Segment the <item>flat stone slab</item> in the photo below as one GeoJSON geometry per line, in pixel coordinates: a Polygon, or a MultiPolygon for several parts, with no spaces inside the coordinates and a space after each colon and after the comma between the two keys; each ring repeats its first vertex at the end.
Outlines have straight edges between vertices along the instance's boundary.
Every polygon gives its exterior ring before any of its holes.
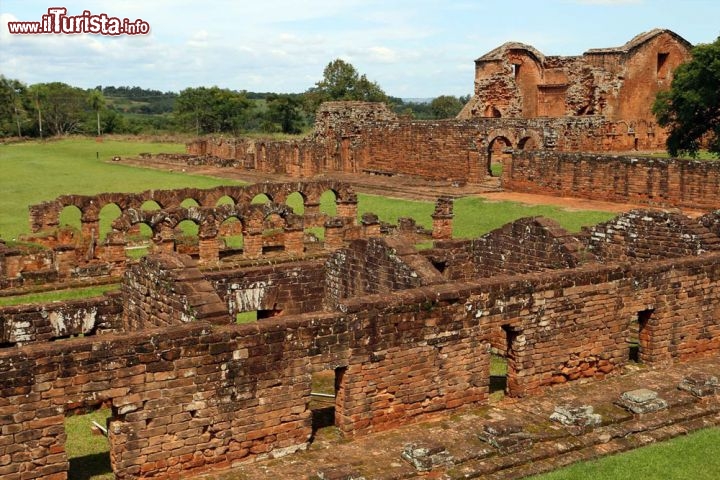
{"type": "Polygon", "coordinates": [[[657,392],[643,388],[622,393],[616,404],[630,411],[635,414],[642,414],[654,412],[668,408],[668,402],[658,396],[657,392]]]}
{"type": "Polygon", "coordinates": [[[599,425],[602,423],[602,419],[601,415],[594,413],[593,407],[585,405],[579,406],[565,405],[555,406],[554,412],[551,414],[550,419],[567,426],[587,427],[591,427],[599,425]]]}
{"type": "Polygon", "coordinates": [[[440,466],[446,466],[452,464],[453,458],[448,452],[446,448],[440,444],[429,442],[406,444],[400,456],[412,465],[416,470],[424,472],[440,466]]]}
{"type": "Polygon", "coordinates": [[[679,389],[690,393],[697,397],[703,397],[716,394],[720,388],[720,383],[717,377],[707,374],[701,373],[697,373],[684,377],[678,386],[679,389]]]}
{"type": "Polygon", "coordinates": [[[625,400],[636,403],[646,403],[656,399],[658,395],[656,391],[651,390],[642,388],[644,389],[640,389],[624,392],[621,397],[625,400]]]}

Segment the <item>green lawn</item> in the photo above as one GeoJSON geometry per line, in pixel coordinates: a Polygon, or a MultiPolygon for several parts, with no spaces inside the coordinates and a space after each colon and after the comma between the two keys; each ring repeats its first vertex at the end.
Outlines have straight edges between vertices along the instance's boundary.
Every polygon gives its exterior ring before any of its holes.
{"type": "Polygon", "coordinates": [[[682,437],[594,461],[579,463],[563,469],[531,478],[533,480],[650,480],[714,480],[720,477],[720,428],[710,428],[682,437]]]}
{"type": "Polygon", "coordinates": [[[67,301],[77,299],[89,298],[103,295],[106,292],[119,290],[119,284],[111,284],[107,285],[53,291],[6,297],[0,297],[0,307],[36,303],[47,303],[55,301],[67,301]]]}
{"type": "Polygon", "coordinates": [[[0,145],[0,229],[0,238],[10,240],[22,233],[29,233],[28,206],[42,201],[51,200],[62,194],[94,194],[104,192],[136,192],[151,188],[164,189],[187,187],[207,188],[223,184],[237,183],[227,180],[160,171],[115,164],[107,162],[114,156],[130,156],[145,152],[155,153],[164,152],[184,152],[184,144],[154,143],[108,140],[99,143],[89,138],[72,138],[41,142],[36,141],[23,143],[0,145]]]}

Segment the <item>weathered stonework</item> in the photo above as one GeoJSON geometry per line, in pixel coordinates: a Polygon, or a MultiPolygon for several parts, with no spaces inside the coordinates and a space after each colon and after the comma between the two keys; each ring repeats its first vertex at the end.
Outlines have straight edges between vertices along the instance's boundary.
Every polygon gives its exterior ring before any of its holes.
{"type": "MultiPolygon", "coordinates": [[[[502,338],[508,363],[507,395],[525,397],[552,385],[616,374],[629,360],[628,336],[633,319],[641,320],[639,360],[651,367],[702,356],[716,356],[720,348],[720,252],[692,248],[673,258],[662,257],[667,244],[685,239],[688,222],[632,213],[612,224],[623,225],[628,238],[642,234],[656,253],[640,259],[621,259],[603,249],[589,256],[572,256],[563,245],[587,245],[605,226],[574,237],[539,219],[526,219],[487,235],[489,241],[440,241],[432,251],[417,253],[399,237],[357,241],[335,253],[326,263],[308,263],[294,271],[290,261],[275,268],[251,267],[245,280],[241,271],[201,273],[189,258],[167,253],[148,257],[126,272],[123,290],[123,318],[127,319],[121,331],[54,342],[0,347],[0,455],[9,455],[10,463],[0,467],[0,474],[10,480],[23,479],[30,472],[38,478],[64,479],[68,466],[65,450],[64,415],[106,404],[113,405],[109,433],[111,463],[118,479],[173,478],[232,466],[238,462],[286,455],[307,447],[313,428],[310,406],[312,373],[331,370],[335,373],[335,424],[345,437],[371,433],[488,401],[490,349],[502,338]],[[472,273],[486,260],[479,250],[503,245],[527,245],[527,252],[542,252],[542,262],[524,270],[521,256],[509,260],[507,273],[483,277],[472,273]],[[269,295],[275,309],[289,311],[244,326],[231,323],[229,299],[242,290],[245,298],[258,298],[243,308],[269,307],[264,298],[269,295]],[[277,290],[252,297],[259,283],[293,289],[293,277],[308,302],[290,314],[293,298],[277,290]],[[227,320],[222,326],[200,316],[204,304],[227,320]],[[440,256],[446,261],[443,273],[434,266],[440,256]],[[463,272],[451,280],[445,273],[463,272]],[[33,451],[32,459],[19,452],[33,451]]],[[[530,448],[535,437],[501,426],[486,431],[504,452],[530,448]]],[[[4,331],[13,320],[0,308],[4,331]]],[[[706,244],[714,233],[706,229],[706,244]]]]}
{"type": "Polygon", "coordinates": [[[601,115],[611,122],[623,123],[632,130],[641,122],[653,123],[652,104],[658,91],[669,89],[674,69],[689,58],[691,44],[670,30],[656,29],[638,35],[620,48],[591,49],[580,56],[566,57],[546,56],[531,46],[514,42],[506,43],[475,60],[475,93],[458,118],[495,117],[519,117],[526,118],[601,115]]]}
{"type": "Polygon", "coordinates": [[[720,163],[694,160],[653,158],[629,156],[613,156],[583,153],[537,152],[514,152],[512,157],[504,160],[501,182],[504,189],[513,191],[626,203],[644,204],[661,207],[674,207],[707,210],[720,208],[720,163]]]}

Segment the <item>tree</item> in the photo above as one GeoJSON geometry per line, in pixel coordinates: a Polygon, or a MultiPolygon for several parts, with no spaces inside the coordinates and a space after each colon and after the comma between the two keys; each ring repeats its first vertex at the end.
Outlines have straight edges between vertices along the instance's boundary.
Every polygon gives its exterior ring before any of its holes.
{"type": "Polygon", "coordinates": [[[268,108],[267,116],[271,124],[279,125],[279,130],[284,133],[293,134],[301,133],[303,122],[303,117],[301,109],[302,105],[301,101],[297,95],[283,94],[271,94],[266,97],[267,106],[268,108]]]}
{"type": "Polygon", "coordinates": [[[209,133],[229,133],[238,134],[246,123],[248,115],[252,105],[243,92],[235,91],[214,86],[210,88],[202,87],[188,88],[180,92],[176,100],[174,110],[178,119],[187,126],[195,129],[197,135],[209,133]]]}
{"type": "Polygon", "coordinates": [[[430,104],[431,111],[436,119],[442,119],[455,117],[460,111],[464,105],[464,103],[461,98],[449,95],[441,95],[432,100],[430,104]]]}
{"type": "Polygon", "coordinates": [[[39,118],[39,129],[42,137],[43,119],[40,112],[44,112],[44,119],[48,132],[52,135],[63,135],[76,132],[81,124],[87,117],[87,94],[85,90],[59,82],[33,85],[36,94],[35,99],[37,106],[39,118]]]}
{"type": "Polygon", "coordinates": [[[705,141],[710,151],[720,156],[720,36],[713,43],[696,45],[691,52],[692,56],[691,60],[679,66],[675,71],[670,90],[658,93],[653,106],[653,112],[661,126],[669,128],[669,135],[667,141],[667,150],[673,157],[681,153],[686,153],[694,157],[705,141]]]}
{"type": "Polygon", "coordinates": [[[97,122],[97,136],[99,137],[101,134],[100,111],[105,108],[105,99],[100,89],[97,88],[90,91],[88,95],[88,104],[95,113],[97,122]]]}
{"type": "Polygon", "coordinates": [[[328,64],[323,71],[323,78],[304,94],[308,105],[309,112],[315,112],[320,103],[327,101],[350,100],[381,102],[388,102],[388,97],[378,84],[367,79],[366,75],[360,75],[353,65],[340,59],[336,59],[328,64]]]}
{"type": "Polygon", "coordinates": [[[27,98],[26,86],[18,80],[10,79],[0,75],[0,135],[12,135],[16,133],[20,138],[22,135],[22,127],[27,119],[27,106],[26,102],[27,98]]]}

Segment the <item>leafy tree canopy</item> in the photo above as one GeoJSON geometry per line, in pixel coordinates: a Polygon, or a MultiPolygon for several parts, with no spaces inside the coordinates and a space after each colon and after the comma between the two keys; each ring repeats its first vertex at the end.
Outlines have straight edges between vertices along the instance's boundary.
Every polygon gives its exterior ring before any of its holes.
{"type": "Polygon", "coordinates": [[[364,74],[360,75],[353,65],[340,59],[336,59],[329,63],[323,71],[323,78],[304,94],[308,103],[308,110],[314,112],[321,103],[327,101],[350,100],[381,102],[388,102],[388,97],[378,84],[369,80],[364,74]]]}
{"type": "Polygon", "coordinates": [[[188,88],[180,92],[175,103],[175,113],[179,120],[188,127],[195,129],[197,134],[218,133],[226,133],[239,134],[243,128],[252,105],[243,92],[235,91],[214,86],[209,88],[204,87],[188,88]]]}
{"type": "Polygon", "coordinates": [[[709,150],[720,156],[720,36],[712,44],[699,44],[692,49],[692,57],[690,61],[681,65],[676,69],[670,90],[658,94],[653,106],[653,111],[660,125],[669,128],[669,136],[667,142],[668,151],[673,157],[684,152],[694,157],[705,141],[709,150]]]}

